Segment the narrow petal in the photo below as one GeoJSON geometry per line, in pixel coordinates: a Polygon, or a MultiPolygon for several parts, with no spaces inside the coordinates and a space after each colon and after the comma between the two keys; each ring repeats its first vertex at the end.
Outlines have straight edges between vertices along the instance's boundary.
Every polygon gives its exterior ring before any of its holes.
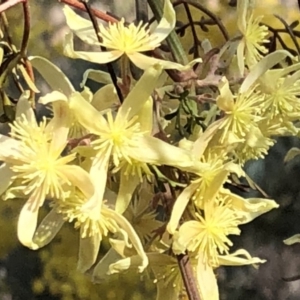
{"type": "Polygon", "coordinates": [[[56,66],[45,58],[37,56],[30,56],[29,59],[32,65],[42,76],[50,86],[52,90],[56,90],[61,92],[67,96],[68,96],[74,91],[74,87],[73,86],[65,74],[56,66]]]}
{"type": "Polygon", "coordinates": [[[139,122],[140,126],[140,130],[143,132],[147,132],[151,134],[153,126],[153,101],[152,97],[149,97],[147,101],[145,102],[143,106],[139,112],[137,116],[138,116],[137,122],[139,122]]]}
{"type": "Polygon", "coordinates": [[[16,118],[17,118],[24,114],[29,122],[34,122],[36,125],[36,118],[33,110],[28,100],[29,98],[29,93],[30,92],[26,91],[20,97],[16,106],[16,118]]]}
{"type": "Polygon", "coordinates": [[[93,106],[84,99],[80,93],[76,92],[77,93],[73,93],[69,100],[69,104],[70,108],[76,117],[79,123],[87,129],[92,133],[99,135],[103,132],[103,127],[107,127],[107,122],[101,113],[96,110],[93,106]]]}
{"type": "Polygon", "coordinates": [[[120,177],[120,185],[118,195],[117,197],[115,210],[120,214],[123,214],[127,208],[131,200],[133,192],[139,183],[140,181],[139,176],[128,176],[123,173],[125,172],[121,172],[120,177]]]}
{"type": "Polygon", "coordinates": [[[137,82],[123,103],[118,112],[117,118],[123,118],[126,116],[130,119],[137,114],[148,100],[155,88],[157,84],[160,75],[162,71],[162,69],[159,65],[155,65],[150,67],[144,72],[142,76],[137,82]]]}
{"type": "Polygon", "coordinates": [[[92,23],[88,20],[75,13],[68,5],[65,5],[63,9],[67,24],[69,27],[76,35],[78,37],[83,41],[91,45],[98,45],[99,43],[94,29],[92,23]]]}
{"type": "Polygon", "coordinates": [[[80,189],[85,196],[88,200],[91,196],[92,197],[95,191],[90,175],[83,169],[78,166],[74,165],[64,165],[62,171],[61,171],[68,179],[72,184],[80,189]]]}
{"type": "Polygon", "coordinates": [[[19,216],[17,229],[17,233],[19,241],[25,246],[31,249],[35,250],[39,248],[39,246],[33,242],[33,237],[36,230],[37,225],[38,213],[38,208],[33,210],[32,207],[32,201],[30,198],[25,204],[22,209],[19,216]]]}
{"type": "Polygon", "coordinates": [[[118,50],[99,52],[74,51],[73,38],[73,37],[72,33],[68,33],[65,37],[64,46],[64,53],[67,57],[81,59],[100,64],[103,64],[111,62],[116,60],[121,57],[124,53],[124,52],[118,50]]]}
{"type": "Polygon", "coordinates": [[[90,177],[92,181],[95,188],[95,192],[93,196],[92,197],[88,197],[89,200],[84,204],[83,209],[90,210],[101,207],[105,190],[107,178],[107,174],[109,161],[109,155],[104,154],[102,157],[94,159],[90,170],[90,177]]]}
{"type": "Polygon", "coordinates": [[[240,249],[229,255],[222,255],[218,256],[218,258],[220,265],[229,266],[235,266],[250,265],[254,265],[254,266],[259,263],[264,263],[267,261],[266,260],[258,258],[259,257],[251,257],[251,256],[247,251],[243,249],[240,249]]]}
{"type": "Polygon", "coordinates": [[[4,160],[7,162],[14,162],[14,159],[18,160],[19,155],[20,151],[20,141],[14,139],[10,137],[3,135],[0,134],[0,146],[1,144],[0,151],[0,160],[4,160]]]}
{"type": "Polygon", "coordinates": [[[229,83],[226,77],[223,77],[219,85],[220,96],[217,97],[217,106],[222,110],[226,112],[227,111],[232,111],[234,105],[234,101],[232,93],[229,87],[229,83]]]}
{"type": "Polygon", "coordinates": [[[127,270],[134,267],[139,268],[143,262],[140,256],[136,255],[134,256],[129,257],[122,259],[121,259],[114,263],[109,266],[109,269],[107,273],[109,275],[119,273],[127,270]]]}
{"type": "Polygon", "coordinates": [[[176,200],[176,201],[173,207],[171,217],[167,226],[167,230],[170,234],[174,234],[176,230],[183,213],[187,206],[187,205],[198,186],[199,185],[195,183],[191,183],[189,186],[184,189],[176,200]]]}
{"type": "Polygon", "coordinates": [[[195,160],[187,150],[174,146],[154,137],[150,136],[144,135],[137,140],[137,147],[132,149],[131,154],[134,159],[151,164],[158,165],[167,165],[177,167],[183,170],[194,172],[198,172],[202,164],[198,161],[195,160]]]}
{"type": "MultiPolygon", "coordinates": [[[[110,84],[112,81],[110,74],[106,72],[100,70],[88,69],[84,72],[82,81],[80,85],[81,87],[85,86],[87,80],[89,79],[99,83],[106,84],[110,84]]],[[[120,78],[117,79],[120,80],[120,78]]]]}
{"type": "Polygon", "coordinates": [[[145,70],[150,67],[159,64],[164,69],[175,69],[179,71],[183,71],[191,69],[192,65],[203,61],[201,58],[194,60],[190,63],[188,65],[184,66],[178,63],[173,62],[155,58],[153,57],[147,56],[141,53],[135,52],[131,54],[127,54],[130,60],[139,68],[145,70]]]}
{"type": "Polygon", "coordinates": [[[242,84],[240,88],[240,93],[242,93],[247,92],[256,81],[267,71],[273,67],[287,57],[294,58],[288,51],[284,50],[278,50],[264,57],[255,65],[251,71],[247,76],[242,84]]]}
{"type": "Polygon", "coordinates": [[[176,15],[172,4],[170,0],[165,0],[164,3],[163,15],[155,30],[151,34],[151,38],[153,41],[153,46],[157,45],[164,41],[175,27],[176,19],[176,15]]]}
{"type": "Polygon", "coordinates": [[[200,159],[205,151],[209,143],[215,134],[217,130],[218,130],[222,123],[222,119],[219,120],[211,124],[200,136],[194,143],[193,146],[192,151],[196,158],[200,159]]]}
{"type": "Polygon", "coordinates": [[[0,179],[1,177],[0,184],[0,195],[1,195],[5,192],[12,182],[13,180],[12,178],[15,174],[7,164],[2,164],[0,167],[0,179]]]}
{"type": "Polygon", "coordinates": [[[40,97],[38,102],[44,105],[58,101],[62,101],[68,103],[68,97],[64,94],[61,92],[57,91],[53,91],[49,93],[42,97],[40,97]]]}
{"type": "Polygon", "coordinates": [[[296,156],[300,155],[300,149],[295,147],[291,148],[285,156],[284,158],[284,162],[286,163],[291,160],[295,158],[296,156]]]}
{"type": "Polygon", "coordinates": [[[117,262],[121,259],[122,259],[122,255],[121,257],[114,248],[110,248],[109,250],[99,262],[95,267],[92,274],[92,279],[93,283],[98,283],[102,282],[107,279],[110,265],[111,265],[117,262]]]}
{"type": "Polygon", "coordinates": [[[38,227],[33,237],[33,243],[37,245],[39,249],[40,248],[50,243],[57,234],[61,228],[65,221],[63,220],[63,216],[56,211],[56,207],[54,207],[46,216],[38,227]]]}
{"type": "MultiPolygon", "coordinates": [[[[240,75],[240,76],[244,76],[245,68],[245,59],[244,55],[245,49],[245,43],[242,39],[238,45],[237,50],[237,63],[240,75]]],[[[242,0],[241,2],[243,2],[242,0]]]]}
{"type": "Polygon", "coordinates": [[[284,240],[283,242],[287,245],[292,245],[296,243],[300,243],[300,234],[296,234],[294,235],[289,238],[284,240]]]}
{"type": "Polygon", "coordinates": [[[80,238],[79,254],[78,265],[77,263],[77,268],[80,272],[84,273],[92,267],[96,260],[99,252],[101,240],[101,236],[96,234],[90,237],[82,238],[80,238]]]}
{"type": "Polygon", "coordinates": [[[94,94],[91,104],[95,109],[101,112],[105,110],[110,109],[112,108],[113,104],[117,104],[119,103],[119,99],[116,92],[115,88],[113,84],[108,84],[101,88],[94,94]]]}
{"type": "Polygon", "coordinates": [[[249,4],[249,0],[244,0],[242,1],[238,1],[237,6],[237,12],[236,10],[237,16],[237,25],[239,30],[243,33],[246,31],[247,26],[246,21],[247,11],[249,4]]]}
{"type": "Polygon", "coordinates": [[[234,210],[237,210],[238,214],[241,218],[241,223],[243,224],[248,223],[255,219],[257,217],[275,208],[277,208],[280,206],[273,200],[272,200],[261,198],[251,198],[245,199],[235,194],[229,192],[224,195],[228,194],[227,195],[230,202],[234,210]]]}
{"type": "Polygon", "coordinates": [[[219,294],[217,282],[216,277],[214,273],[212,268],[203,262],[201,255],[199,255],[196,273],[197,273],[197,281],[199,289],[201,299],[204,300],[219,300],[219,294]]]}
{"type": "Polygon", "coordinates": [[[128,235],[129,238],[136,251],[139,256],[140,261],[138,269],[139,269],[139,272],[143,272],[144,270],[148,265],[148,258],[144,250],[141,242],[140,239],[135,231],[131,225],[128,221],[126,221],[128,220],[118,213],[112,210],[108,210],[107,213],[111,215],[111,219],[112,217],[128,235]]]}

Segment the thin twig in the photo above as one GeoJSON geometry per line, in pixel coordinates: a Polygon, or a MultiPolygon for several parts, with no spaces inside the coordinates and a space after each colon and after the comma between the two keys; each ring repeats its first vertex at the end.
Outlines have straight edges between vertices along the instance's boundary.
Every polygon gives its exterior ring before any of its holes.
{"type": "MultiPolygon", "coordinates": [[[[100,19],[104,21],[114,23],[119,21],[114,17],[108,14],[103,12],[96,9],[90,9],[93,15],[100,19]]],[[[75,8],[86,12],[87,10],[84,4],[85,3],[81,3],[76,0],[58,0],[58,1],[66,4],[75,8]]]]}
{"type": "MultiPolygon", "coordinates": [[[[97,21],[93,13],[93,11],[88,4],[88,3],[83,0],[82,0],[82,4],[83,4],[87,12],[88,13],[94,28],[96,36],[100,44],[102,41],[102,40],[100,32],[97,21]]],[[[116,90],[118,96],[121,103],[124,101],[123,96],[120,87],[118,86],[117,79],[115,72],[111,63],[107,63],[106,66],[116,90]]],[[[100,45],[101,51],[106,51],[106,48],[100,45]]]]}
{"type": "Polygon", "coordinates": [[[275,14],[273,15],[282,22],[285,27],[285,28],[289,34],[297,50],[298,54],[299,57],[300,55],[300,47],[294,34],[292,29],[289,26],[284,19],[279,16],[275,14]]]}
{"type": "Polygon", "coordinates": [[[216,24],[219,28],[224,37],[224,38],[227,42],[229,39],[229,35],[227,31],[227,30],[218,17],[209,10],[204,6],[197,1],[197,2],[193,0],[181,0],[173,2],[173,7],[186,3],[200,10],[210,17],[210,18],[214,20],[216,24]]]}
{"type": "Polygon", "coordinates": [[[22,41],[21,45],[20,52],[22,58],[26,56],[27,49],[29,40],[30,30],[30,20],[29,1],[28,2],[27,0],[23,2],[23,6],[24,22],[24,28],[22,41]]]}
{"type": "Polygon", "coordinates": [[[199,57],[198,44],[198,39],[194,24],[193,20],[189,7],[187,3],[184,3],[184,7],[188,18],[189,23],[191,27],[192,34],[194,42],[194,55],[193,53],[194,58],[198,58],[199,57]]]}
{"type": "Polygon", "coordinates": [[[189,300],[201,300],[195,280],[192,269],[189,259],[189,256],[186,254],[176,255],[178,263],[186,289],[188,296],[189,300]]]}
{"type": "Polygon", "coordinates": [[[0,5],[0,13],[1,13],[16,5],[20,3],[23,3],[27,1],[28,0],[9,0],[1,4],[0,5]]]}

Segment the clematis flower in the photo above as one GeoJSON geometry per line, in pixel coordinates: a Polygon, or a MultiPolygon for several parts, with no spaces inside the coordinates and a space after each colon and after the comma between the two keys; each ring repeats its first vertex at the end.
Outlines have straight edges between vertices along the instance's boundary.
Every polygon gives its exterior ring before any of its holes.
{"type": "Polygon", "coordinates": [[[43,204],[46,197],[54,199],[65,199],[71,188],[76,186],[87,196],[91,196],[94,192],[94,188],[87,172],[77,166],[68,164],[75,159],[75,154],[60,156],[67,143],[68,127],[69,122],[67,106],[60,106],[55,112],[53,119],[47,124],[45,118],[39,125],[28,101],[28,95],[23,95],[18,103],[16,120],[11,125],[11,130],[10,137],[2,135],[0,137],[0,160],[6,164],[1,170],[0,178],[5,178],[4,183],[14,183],[15,192],[20,193],[28,199],[21,211],[18,222],[18,237],[21,243],[26,246],[33,249],[39,248],[32,240],[37,225],[38,213],[39,209],[43,204]]]}
{"type": "Polygon", "coordinates": [[[262,57],[261,53],[266,54],[268,50],[262,45],[269,40],[265,38],[268,36],[268,31],[267,27],[259,24],[263,16],[258,17],[254,17],[253,10],[255,6],[255,0],[246,0],[244,1],[238,1],[237,6],[237,24],[238,28],[242,34],[242,38],[238,46],[237,51],[237,57],[239,70],[241,75],[244,75],[245,62],[250,70],[262,57]]]}
{"type": "Polygon", "coordinates": [[[228,235],[239,235],[240,231],[238,227],[241,223],[241,219],[238,211],[233,211],[228,204],[220,202],[219,204],[209,203],[204,207],[203,215],[196,213],[197,220],[193,220],[183,223],[173,237],[174,240],[172,248],[175,254],[179,254],[188,250],[190,255],[197,259],[197,269],[196,269],[198,288],[202,299],[207,300],[218,300],[219,297],[217,281],[215,276],[213,270],[221,265],[233,265],[233,266],[263,263],[266,261],[258,258],[252,258],[246,250],[242,249],[230,254],[228,249],[233,245],[228,235]]]}
{"type": "Polygon", "coordinates": [[[75,222],[75,228],[80,230],[80,241],[78,267],[79,271],[86,272],[95,262],[98,255],[102,239],[110,233],[120,233],[123,237],[126,246],[131,248],[133,246],[141,261],[139,268],[140,273],[148,266],[148,259],[144,251],[140,239],[130,223],[122,215],[111,209],[102,200],[102,195],[97,202],[98,206],[91,210],[84,208],[88,200],[81,192],[74,194],[64,201],[60,201],[58,206],[56,207],[56,211],[63,216],[64,220],[71,222],[75,222]]]}
{"type": "MultiPolygon", "coordinates": [[[[189,69],[193,63],[200,62],[202,59],[197,59],[187,66],[183,66],[177,63],[158,59],[142,54],[142,52],[150,51],[160,46],[161,42],[166,38],[175,27],[176,15],[170,0],[165,0],[162,18],[154,30],[148,29],[149,24],[143,24],[141,23],[137,26],[132,23],[127,26],[124,20],[111,24],[106,27],[99,23],[101,41],[100,45],[109,49],[111,51],[95,52],[74,51],[73,46],[73,37],[72,33],[67,34],[65,41],[64,50],[65,55],[72,58],[79,58],[96,63],[104,64],[116,60],[125,55],[138,67],[144,70],[153,65],[159,63],[166,69],[173,69],[182,70],[189,69]]],[[[91,22],[79,16],[71,9],[65,5],[64,12],[67,23],[71,30],[77,36],[86,43],[99,46],[99,42],[92,26],[91,22]]]]}
{"type": "Polygon", "coordinates": [[[203,216],[197,213],[196,214],[197,220],[188,221],[182,224],[179,229],[177,235],[175,235],[175,243],[177,243],[189,251],[198,253],[199,252],[203,253],[202,261],[212,267],[216,267],[219,264],[218,259],[218,255],[227,254],[229,253],[229,247],[233,245],[227,236],[232,234],[237,235],[241,234],[238,226],[240,223],[239,219],[236,213],[230,209],[227,205],[210,203],[205,206],[203,216]]]}
{"type": "MultiPolygon", "coordinates": [[[[70,108],[75,115],[77,119],[88,131],[96,136],[88,148],[81,147],[81,154],[88,157],[90,152],[97,153],[92,157],[92,164],[90,173],[100,196],[103,193],[106,182],[108,166],[111,159],[114,167],[115,172],[120,171],[121,175],[119,192],[116,207],[118,212],[123,213],[131,200],[131,196],[138,183],[142,181],[142,174],[150,175],[150,170],[147,164],[158,165],[168,165],[177,167],[181,169],[189,171],[198,170],[201,166],[188,151],[178,148],[152,136],[152,101],[150,95],[156,85],[157,80],[161,72],[159,65],[148,69],[130,92],[114,117],[111,111],[106,114],[106,118],[83,99],[79,93],[71,95],[68,102],[70,108]]],[[[94,203],[91,208],[98,204],[94,203]]]]}

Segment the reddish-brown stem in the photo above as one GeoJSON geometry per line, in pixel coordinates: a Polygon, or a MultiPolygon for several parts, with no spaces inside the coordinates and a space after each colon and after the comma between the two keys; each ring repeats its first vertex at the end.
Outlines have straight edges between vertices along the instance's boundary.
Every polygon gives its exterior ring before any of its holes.
{"type": "Polygon", "coordinates": [[[21,57],[26,57],[26,55],[28,44],[30,32],[30,20],[29,1],[27,1],[27,0],[23,2],[23,6],[24,22],[24,28],[22,40],[20,51],[21,57]]]}
{"type": "Polygon", "coordinates": [[[0,5],[0,13],[1,13],[18,4],[21,3],[27,2],[27,0],[9,0],[1,4],[0,5]]]}
{"type": "MultiPolygon", "coordinates": [[[[114,23],[119,21],[115,18],[103,12],[96,9],[91,9],[91,12],[98,18],[107,22],[109,22],[114,23]]],[[[58,1],[73,7],[75,8],[86,12],[86,9],[83,3],[79,2],[76,0],[58,0],[58,1]]]]}
{"type": "Polygon", "coordinates": [[[176,255],[179,267],[179,268],[181,272],[184,283],[188,296],[189,300],[201,300],[197,286],[196,281],[193,274],[192,267],[190,263],[188,254],[186,254],[176,255]]]}

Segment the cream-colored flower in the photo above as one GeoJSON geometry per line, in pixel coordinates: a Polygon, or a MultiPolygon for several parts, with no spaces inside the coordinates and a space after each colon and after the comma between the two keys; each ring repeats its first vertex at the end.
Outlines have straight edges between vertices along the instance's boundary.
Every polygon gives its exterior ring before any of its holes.
{"type": "Polygon", "coordinates": [[[237,54],[238,64],[241,75],[245,74],[244,73],[245,63],[250,70],[262,57],[262,52],[263,54],[267,53],[267,49],[262,45],[268,41],[266,38],[268,34],[268,30],[267,27],[259,24],[262,18],[263,17],[254,17],[253,11],[255,4],[255,0],[245,0],[243,1],[238,1],[237,6],[237,14],[238,20],[237,22],[238,28],[242,34],[242,38],[238,46],[237,50],[237,54]]]}
{"type": "Polygon", "coordinates": [[[29,198],[20,213],[18,224],[18,238],[24,245],[34,249],[39,248],[32,240],[37,224],[38,213],[39,209],[43,204],[46,197],[54,199],[64,199],[71,189],[76,185],[86,196],[92,196],[94,192],[94,188],[87,172],[78,166],[68,164],[76,158],[74,154],[63,156],[61,154],[67,143],[68,128],[69,120],[67,107],[64,105],[57,110],[48,126],[45,119],[38,125],[34,113],[30,107],[27,97],[24,96],[19,100],[18,107],[23,109],[17,112],[16,120],[12,123],[10,137],[1,135],[0,140],[0,160],[4,162],[6,167],[3,167],[1,176],[7,176],[7,166],[10,170],[10,179],[15,180],[16,184],[14,187],[16,193],[20,193],[29,198]]]}
{"type": "MultiPolygon", "coordinates": [[[[106,27],[99,23],[100,32],[100,36],[103,41],[99,44],[97,37],[93,29],[91,22],[82,18],[71,10],[68,6],[63,7],[67,23],[73,33],[88,44],[106,47],[110,51],[96,52],[92,52],[74,51],[73,46],[73,37],[72,33],[67,34],[65,41],[64,49],[65,55],[74,58],[79,58],[96,63],[104,64],[116,60],[125,55],[137,66],[142,69],[146,69],[158,63],[167,69],[175,69],[182,70],[190,68],[189,65],[185,67],[177,63],[162,60],[142,54],[142,52],[150,51],[160,46],[161,42],[166,39],[170,32],[174,29],[176,20],[176,15],[170,0],[165,0],[162,18],[156,27],[153,31],[148,28],[149,24],[143,24],[140,22],[137,26],[133,23],[126,25],[124,19],[115,23],[111,23],[106,27]]],[[[194,62],[202,61],[199,59],[194,62]]]]}
{"type": "MultiPolygon", "coordinates": [[[[112,161],[114,168],[114,172],[120,171],[120,187],[116,205],[118,212],[123,213],[129,204],[133,192],[138,183],[142,181],[142,174],[151,175],[150,169],[147,164],[158,165],[168,165],[177,167],[187,171],[198,170],[201,164],[196,161],[191,154],[187,151],[171,145],[159,139],[152,137],[151,133],[152,129],[152,99],[150,96],[156,85],[157,80],[161,72],[159,65],[148,69],[130,92],[114,117],[110,110],[105,117],[82,99],[81,95],[78,93],[71,96],[68,103],[70,108],[78,120],[88,131],[96,136],[89,147],[85,148],[87,157],[93,148],[95,154],[92,158],[91,175],[100,194],[102,194],[106,183],[107,172],[110,161],[112,161]]],[[[81,153],[85,155],[83,147],[81,153]]]]}
{"type": "Polygon", "coordinates": [[[226,205],[210,203],[205,206],[203,215],[196,213],[197,220],[193,220],[185,222],[179,228],[178,233],[174,237],[174,247],[179,248],[178,244],[189,251],[197,253],[203,253],[202,261],[212,267],[215,267],[219,265],[218,258],[219,255],[229,254],[229,247],[233,245],[227,235],[239,235],[240,233],[238,226],[240,222],[237,214],[226,205]]]}

